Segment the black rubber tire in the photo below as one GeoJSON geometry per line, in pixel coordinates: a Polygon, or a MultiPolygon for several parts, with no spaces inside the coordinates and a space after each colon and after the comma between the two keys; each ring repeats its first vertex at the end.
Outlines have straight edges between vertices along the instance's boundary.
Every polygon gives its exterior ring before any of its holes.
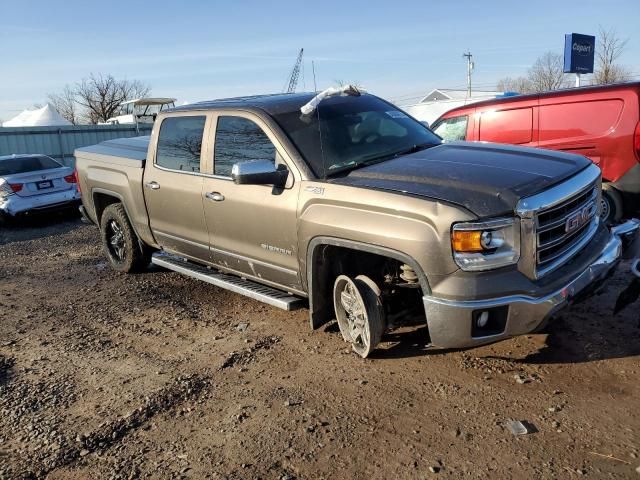
{"type": "Polygon", "coordinates": [[[623,202],[621,194],[612,186],[610,184],[604,183],[602,186],[602,193],[601,220],[606,225],[612,225],[618,222],[622,219],[624,211],[623,202]]]}
{"type": "Polygon", "coordinates": [[[106,207],[100,219],[100,233],[104,252],[114,270],[127,273],[138,272],[144,270],[148,265],[150,261],[150,250],[144,247],[138,239],[131,225],[125,210],[121,203],[115,203],[106,207]],[[112,246],[111,241],[113,233],[112,229],[113,223],[114,221],[121,229],[123,244],[123,254],[119,257],[112,246]]]}
{"type": "Polygon", "coordinates": [[[355,353],[364,358],[368,357],[379,343],[386,328],[386,316],[380,295],[380,290],[375,283],[367,277],[362,275],[352,279],[344,275],[341,275],[336,278],[334,285],[334,306],[336,310],[336,315],[341,332],[345,341],[350,342],[355,353]],[[357,343],[350,335],[345,315],[344,309],[340,303],[341,288],[345,285],[346,282],[352,282],[357,291],[357,295],[362,301],[366,315],[366,334],[368,334],[368,342],[364,345],[357,343]]]}
{"type": "Polygon", "coordinates": [[[7,226],[8,222],[8,217],[4,212],[0,211],[0,228],[3,228],[7,226]]]}

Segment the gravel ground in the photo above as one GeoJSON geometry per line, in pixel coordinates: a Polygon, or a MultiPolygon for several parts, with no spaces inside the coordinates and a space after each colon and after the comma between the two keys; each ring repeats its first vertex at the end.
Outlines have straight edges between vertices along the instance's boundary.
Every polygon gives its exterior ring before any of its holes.
{"type": "Polygon", "coordinates": [[[562,314],[544,334],[531,335],[480,348],[447,352],[427,350],[424,327],[388,333],[372,359],[362,360],[350,352],[334,324],[318,332],[309,331],[307,311],[285,312],[158,268],[137,276],[111,272],[101,253],[96,229],[69,218],[32,220],[0,231],[0,478],[101,479],[155,478],[280,479],[577,478],[640,478],[640,420],[638,413],[640,393],[640,321],[637,304],[613,318],[614,299],[630,278],[626,267],[610,280],[607,292],[562,314]],[[510,420],[528,421],[531,434],[515,437],[506,427],[510,420]]]}

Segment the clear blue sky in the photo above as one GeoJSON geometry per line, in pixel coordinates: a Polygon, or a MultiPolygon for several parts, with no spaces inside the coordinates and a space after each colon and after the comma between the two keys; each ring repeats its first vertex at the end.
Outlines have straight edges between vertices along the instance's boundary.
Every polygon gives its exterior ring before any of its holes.
{"type": "Polygon", "coordinates": [[[472,81],[479,87],[493,88],[500,77],[521,75],[539,55],[550,49],[561,53],[565,32],[596,34],[599,25],[616,29],[620,36],[629,40],[622,60],[640,80],[640,0],[577,1],[539,0],[525,2],[485,1],[432,2],[428,1],[328,1],[320,2],[263,0],[211,1],[167,1],[107,0],[99,2],[70,0],[58,1],[0,0],[0,117],[5,120],[36,103],[46,102],[46,96],[95,72],[148,82],[156,96],[175,96],[181,101],[194,101],[229,96],[282,91],[299,49],[305,47],[304,75],[298,89],[313,89],[311,60],[315,60],[317,85],[322,89],[338,80],[356,81],[374,93],[393,99],[414,97],[435,87],[452,88],[465,86],[466,65],[461,53],[470,48],[477,66],[472,81]]]}

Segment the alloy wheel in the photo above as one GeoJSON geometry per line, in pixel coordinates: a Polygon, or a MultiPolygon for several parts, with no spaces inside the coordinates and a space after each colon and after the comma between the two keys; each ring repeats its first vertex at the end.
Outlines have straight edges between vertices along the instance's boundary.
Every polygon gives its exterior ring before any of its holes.
{"type": "Polygon", "coordinates": [[[126,254],[126,244],[123,230],[116,220],[111,220],[109,223],[108,240],[109,250],[116,261],[120,262],[124,261],[126,254]]]}
{"type": "Polygon", "coordinates": [[[352,343],[354,351],[360,355],[367,354],[371,349],[371,340],[369,318],[365,302],[358,288],[352,279],[344,275],[337,278],[334,290],[334,301],[336,309],[336,315],[341,333],[345,341],[352,343]]]}

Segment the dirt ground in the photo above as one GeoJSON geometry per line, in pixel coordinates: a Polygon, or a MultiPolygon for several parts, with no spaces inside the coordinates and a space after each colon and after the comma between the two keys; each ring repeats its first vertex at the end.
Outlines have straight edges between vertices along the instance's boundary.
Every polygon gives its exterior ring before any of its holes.
{"type": "Polygon", "coordinates": [[[158,268],[137,276],[111,272],[101,253],[96,228],[68,219],[36,220],[0,230],[0,478],[99,479],[155,478],[283,479],[577,478],[639,478],[640,454],[640,303],[613,318],[615,297],[631,278],[626,264],[610,282],[607,292],[563,313],[544,334],[531,335],[480,348],[447,352],[426,349],[424,328],[389,333],[372,359],[362,360],[350,352],[334,324],[316,333],[309,330],[307,311],[285,312],[158,268]],[[529,422],[532,434],[515,437],[505,426],[510,419],[529,422]]]}

